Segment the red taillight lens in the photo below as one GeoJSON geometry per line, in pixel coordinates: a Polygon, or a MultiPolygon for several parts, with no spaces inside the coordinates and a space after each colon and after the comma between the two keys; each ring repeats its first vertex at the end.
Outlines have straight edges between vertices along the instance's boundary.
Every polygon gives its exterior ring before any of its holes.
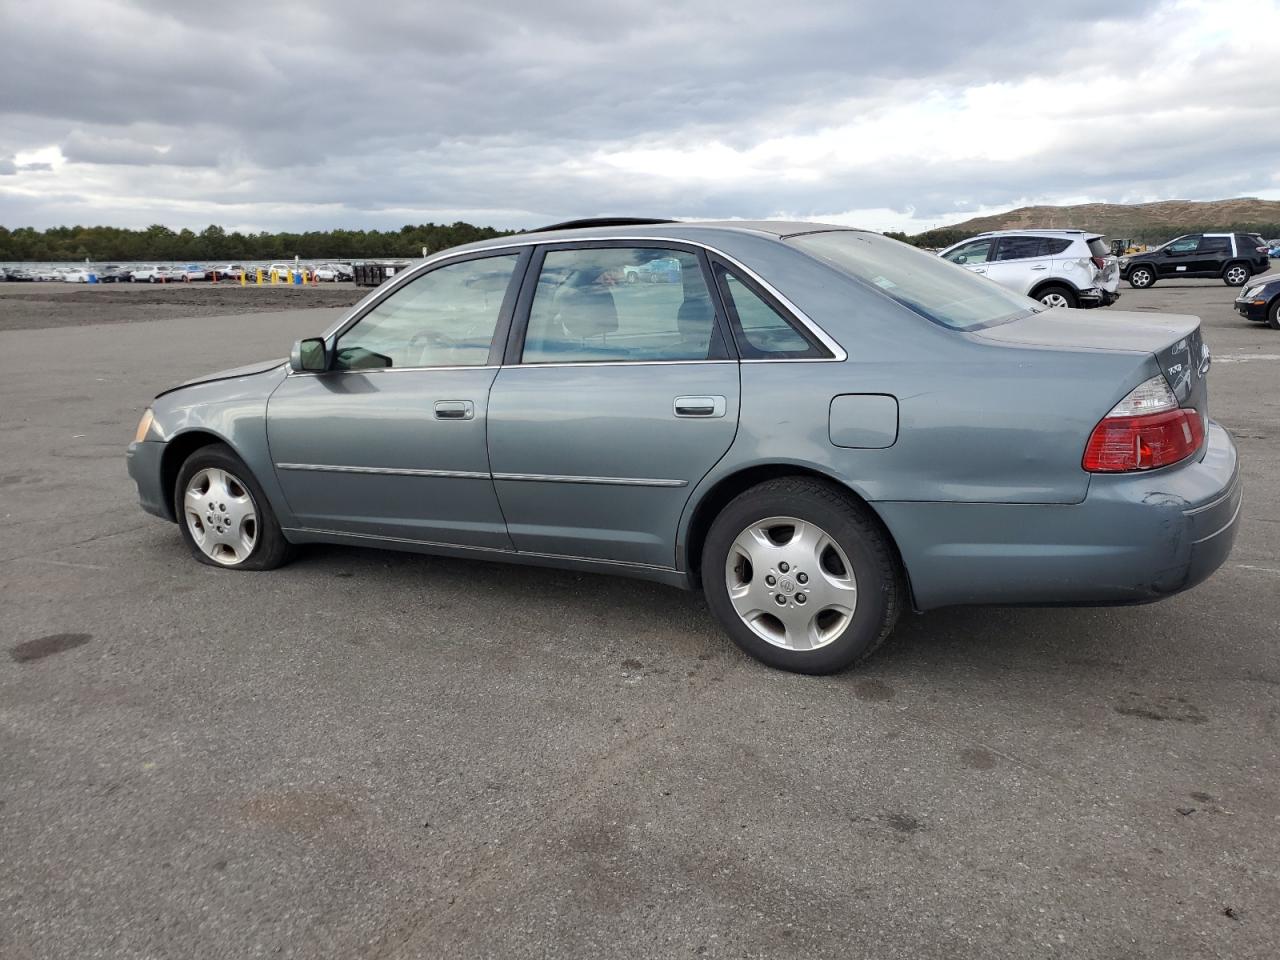
{"type": "Polygon", "coordinates": [[[1099,256],[1095,256],[1090,258],[1094,265],[1101,270],[1105,270],[1106,262],[1104,258],[1099,256]]]}
{"type": "Polygon", "coordinates": [[[1083,458],[1083,468],[1090,472],[1118,472],[1153,469],[1175,463],[1189,456],[1198,449],[1204,438],[1203,419],[1195,409],[1178,409],[1165,412],[1136,416],[1106,417],[1096,426],[1089,439],[1083,458]]]}

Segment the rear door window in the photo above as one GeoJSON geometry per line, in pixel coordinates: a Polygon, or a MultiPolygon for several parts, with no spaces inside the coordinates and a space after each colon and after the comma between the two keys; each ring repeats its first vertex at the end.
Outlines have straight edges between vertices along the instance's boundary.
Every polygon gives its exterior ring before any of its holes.
{"type": "Polygon", "coordinates": [[[1047,254],[1051,256],[1056,256],[1066,252],[1071,247],[1072,242],[1069,238],[1046,238],[1047,254]]]}
{"type": "Polygon", "coordinates": [[[1045,255],[1047,242],[1045,238],[1037,237],[1004,237],[999,239],[994,260],[999,261],[1005,261],[1037,258],[1045,255]]]}
{"type": "Polygon", "coordinates": [[[1231,250],[1231,241],[1229,237],[1215,236],[1205,236],[1200,239],[1197,252],[1206,255],[1213,255],[1230,254],[1231,250]]]}
{"type": "Polygon", "coordinates": [[[610,246],[606,247],[548,250],[544,255],[530,309],[522,356],[524,364],[603,362],[690,361],[728,358],[727,350],[718,325],[710,291],[697,255],[682,249],[610,246]]]}

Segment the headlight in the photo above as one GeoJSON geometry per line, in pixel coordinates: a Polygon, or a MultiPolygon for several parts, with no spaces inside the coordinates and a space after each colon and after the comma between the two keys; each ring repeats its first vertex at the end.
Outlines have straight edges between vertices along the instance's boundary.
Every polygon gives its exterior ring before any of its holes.
{"type": "Polygon", "coordinates": [[[1241,293],[1241,299],[1247,300],[1250,299],[1260,291],[1262,285],[1256,285],[1246,289],[1241,293]]]}
{"type": "Polygon", "coordinates": [[[142,442],[147,439],[154,424],[154,416],[151,408],[147,408],[144,413],[138,425],[135,435],[134,442],[142,442]]]}
{"type": "Polygon", "coordinates": [[[1121,257],[1118,262],[1121,269],[1122,269],[1128,266],[1130,259],[1129,257],[1121,257]]]}

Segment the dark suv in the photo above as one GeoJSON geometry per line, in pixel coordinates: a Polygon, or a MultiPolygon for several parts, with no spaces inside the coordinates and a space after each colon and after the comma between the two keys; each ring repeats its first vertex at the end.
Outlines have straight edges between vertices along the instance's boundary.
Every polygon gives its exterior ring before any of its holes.
{"type": "Polygon", "coordinates": [[[1190,277],[1200,278],[1219,277],[1229,286],[1242,286],[1252,275],[1267,271],[1269,267],[1268,247],[1260,235],[1242,233],[1205,233],[1182,236],[1157,248],[1121,259],[1121,277],[1137,288],[1147,288],[1160,279],[1190,277]]]}

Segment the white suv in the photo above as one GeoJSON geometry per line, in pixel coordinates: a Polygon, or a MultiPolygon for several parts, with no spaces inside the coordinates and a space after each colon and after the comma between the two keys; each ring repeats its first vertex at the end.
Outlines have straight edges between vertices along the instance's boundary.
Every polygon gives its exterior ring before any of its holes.
{"type": "Polygon", "coordinates": [[[1119,299],[1120,271],[1102,236],[1078,230],[1008,230],[984,233],[943,250],[940,256],[1013,290],[1038,300],[1050,307],[1086,307],[1105,306],[1119,299]]]}

